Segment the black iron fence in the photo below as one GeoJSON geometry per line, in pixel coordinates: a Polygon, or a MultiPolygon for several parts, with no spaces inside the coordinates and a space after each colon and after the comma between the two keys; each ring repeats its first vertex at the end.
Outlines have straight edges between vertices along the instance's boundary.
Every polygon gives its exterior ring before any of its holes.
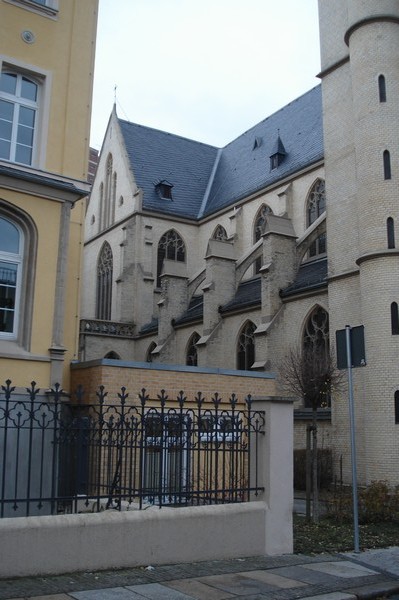
{"type": "Polygon", "coordinates": [[[235,395],[225,402],[217,393],[207,400],[201,393],[188,400],[182,391],[173,400],[163,391],[155,398],[151,398],[143,388],[135,401],[130,401],[126,389],[122,387],[116,399],[110,399],[102,386],[98,389],[96,403],[86,403],[84,392],[80,387],[72,399],[66,398],[59,386],[43,394],[33,381],[22,395],[7,381],[0,395],[0,517],[95,511],[112,508],[120,510],[146,507],[150,505],[195,505],[249,501],[250,493],[255,496],[263,489],[258,482],[257,461],[259,438],[264,432],[264,413],[253,410],[250,396],[240,403],[235,395]]]}

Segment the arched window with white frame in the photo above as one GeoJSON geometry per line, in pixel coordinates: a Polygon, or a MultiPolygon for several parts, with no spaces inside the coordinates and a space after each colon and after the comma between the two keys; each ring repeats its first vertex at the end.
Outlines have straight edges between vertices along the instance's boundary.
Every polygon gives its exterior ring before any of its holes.
{"type": "Polygon", "coordinates": [[[0,337],[5,338],[16,338],[18,329],[20,296],[21,290],[22,269],[23,255],[23,235],[21,230],[16,224],[9,220],[0,216],[0,337]]]}

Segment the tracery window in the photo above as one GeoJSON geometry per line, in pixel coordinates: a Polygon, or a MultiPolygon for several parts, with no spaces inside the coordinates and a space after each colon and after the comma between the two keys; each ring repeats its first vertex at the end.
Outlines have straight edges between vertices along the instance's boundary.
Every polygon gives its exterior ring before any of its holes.
{"type": "Polygon", "coordinates": [[[200,337],[198,333],[194,332],[190,338],[187,346],[186,357],[186,365],[191,366],[198,366],[198,358],[196,344],[199,341],[200,337]]]}
{"type": "Polygon", "coordinates": [[[243,327],[238,338],[237,355],[237,369],[242,370],[250,370],[255,361],[255,345],[254,334],[256,327],[253,322],[249,321],[243,327]]]}
{"type": "Polygon", "coordinates": [[[227,233],[224,227],[220,225],[218,225],[215,230],[212,236],[212,240],[213,239],[221,241],[226,241],[227,239],[227,233]]]}
{"type": "Polygon", "coordinates": [[[313,351],[327,353],[329,349],[329,321],[328,314],[322,307],[318,306],[311,313],[305,325],[303,340],[304,347],[313,351]]]}
{"type": "Polygon", "coordinates": [[[161,238],[158,245],[157,260],[157,286],[161,287],[161,275],[163,263],[165,259],[181,262],[185,262],[186,251],[185,250],[185,245],[179,234],[174,230],[168,230],[161,238]]]}
{"type": "MultiPolygon", "coordinates": [[[[267,204],[263,204],[258,211],[255,219],[254,228],[254,236],[253,234],[254,243],[261,239],[263,233],[266,225],[267,216],[273,213],[271,209],[267,204]]],[[[260,256],[255,263],[255,274],[259,273],[262,266],[262,259],[260,256]]]]}
{"type": "MultiPolygon", "coordinates": [[[[318,359],[323,360],[323,357],[327,357],[330,351],[329,348],[329,317],[327,312],[322,307],[318,306],[312,312],[309,316],[306,322],[303,335],[303,351],[311,355],[317,361],[318,359]]],[[[324,407],[329,406],[330,404],[330,396],[328,396],[323,403],[324,407]]],[[[305,400],[305,406],[310,407],[306,402],[305,400]]]]}
{"type": "Polygon", "coordinates": [[[33,164],[33,157],[37,119],[39,86],[31,77],[6,69],[1,73],[0,80],[0,159],[3,159],[29,165],[33,164]]]}
{"type": "Polygon", "coordinates": [[[96,318],[102,320],[111,320],[112,292],[113,266],[113,257],[110,245],[105,241],[100,252],[97,265],[97,291],[96,314],[96,318]]]}
{"type": "MultiPolygon", "coordinates": [[[[307,212],[307,227],[311,226],[325,211],[326,207],[325,184],[324,180],[317,180],[313,186],[308,196],[306,214],[307,212]]],[[[310,246],[308,252],[308,258],[312,258],[326,253],[326,233],[322,233],[310,246]]]]}

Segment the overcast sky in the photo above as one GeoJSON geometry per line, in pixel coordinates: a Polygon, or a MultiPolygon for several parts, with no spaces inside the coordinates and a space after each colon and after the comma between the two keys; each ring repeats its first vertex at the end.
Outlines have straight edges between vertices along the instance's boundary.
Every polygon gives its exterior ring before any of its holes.
{"type": "Polygon", "coordinates": [[[319,83],[316,76],[320,69],[317,0],[100,0],[93,99],[91,146],[100,149],[116,93],[117,114],[121,118],[221,147],[257,123],[319,83]]]}

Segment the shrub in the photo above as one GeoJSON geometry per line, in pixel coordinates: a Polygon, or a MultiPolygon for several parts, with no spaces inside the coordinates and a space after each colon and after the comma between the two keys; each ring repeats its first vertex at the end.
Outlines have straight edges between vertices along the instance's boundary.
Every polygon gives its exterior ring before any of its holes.
{"type": "MultiPolygon", "coordinates": [[[[320,489],[327,489],[331,484],[333,479],[332,452],[330,449],[326,449],[320,448],[317,453],[318,459],[318,484],[320,489]]],[[[302,491],[306,491],[306,450],[302,449],[298,450],[294,450],[294,489],[302,491]]]]}
{"type": "MultiPolygon", "coordinates": [[[[359,489],[358,494],[358,505],[359,523],[366,524],[390,521],[399,522],[399,488],[391,489],[386,481],[376,481],[364,488],[359,489]]],[[[327,513],[329,517],[338,523],[350,522],[353,518],[352,489],[350,486],[336,486],[333,491],[332,496],[327,505],[327,513]]]]}

